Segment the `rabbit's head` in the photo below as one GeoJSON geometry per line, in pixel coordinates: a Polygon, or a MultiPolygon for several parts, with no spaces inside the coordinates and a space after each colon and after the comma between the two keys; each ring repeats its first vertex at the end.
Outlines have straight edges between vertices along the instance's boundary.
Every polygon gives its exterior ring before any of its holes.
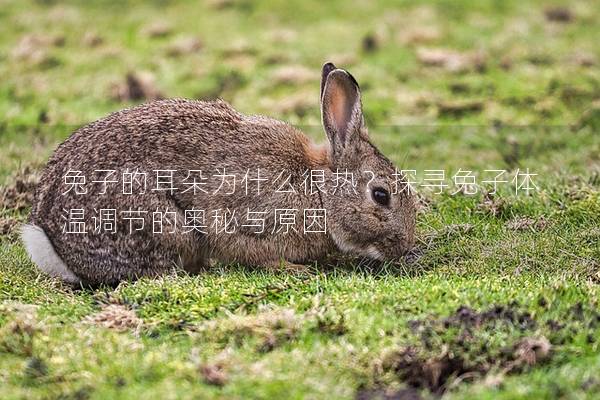
{"type": "Polygon", "coordinates": [[[407,186],[404,178],[392,163],[370,142],[363,117],[359,85],[350,73],[328,63],[323,66],[321,86],[321,104],[322,122],[330,144],[329,155],[333,179],[328,180],[330,186],[327,195],[323,196],[323,202],[327,211],[328,230],[338,247],[342,250],[381,260],[398,259],[414,245],[415,211],[414,197],[407,186]]]}

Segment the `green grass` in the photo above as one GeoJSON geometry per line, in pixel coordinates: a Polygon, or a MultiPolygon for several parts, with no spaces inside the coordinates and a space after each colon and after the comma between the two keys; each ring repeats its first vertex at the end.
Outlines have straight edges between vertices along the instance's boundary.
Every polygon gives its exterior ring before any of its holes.
{"type": "Polygon", "coordinates": [[[556,3],[537,1],[408,1],[359,2],[249,1],[92,3],[0,0],[0,184],[0,297],[0,398],[351,398],[401,390],[411,385],[425,398],[443,392],[450,398],[596,398],[600,392],[600,318],[598,313],[600,290],[600,50],[597,45],[600,6],[591,0],[570,2],[571,22],[549,22],[543,12],[556,3]],[[498,196],[435,195],[424,190],[425,205],[418,216],[420,258],[414,263],[399,266],[344,262],[331,266],[315,266],[310,274],[275,273],[233,265],[219,267],[198,276],[175,275],[158,279],[124,283],[118,287],[74,291],[36,272],[17,237],[14,222],[27,219],[27,200],[14,199],[15,175],[26,167],[39,171],[54,148],[77,127],[137,101],[120,101],[110,95],[129,72],[153,74],[155,88],[167,97],[224,98],[242,112],[264,114],[289,121],[322,141],[318,103],[319,68],[326,59],[350,70],[362,86],[365,114],[373,141],[400,167],[417,170],[421,180],[425,169],[445,169],[449,181],[458,168],[474,171],[481,181],[485,169],[531,169],[539,190],[527,196],[503,185],[498,196]],[[458,51],[466,70],[424,65],[418,54],[426,48],[458,51]],[[471,323],[455,319],[461,305],[480,316],[497,306],[512,314],[471,323]],[[545,338],[551,346],[527,362],[519,351],[528,340],[545,338]],[[202,42],[200,50],[170,57],[175,42],[194,36],[202,42]],[[171,29],[161,37],[147,35],[148,27],[162,20],[171,29]],[[298,69],[288,82],[280,78],[282,65],[298,69]],[[478,68],[471,57],[477,51],[484,68],[478,68]],[[88,45],[94,34],[103,40],[98,45],[88,45]]]}

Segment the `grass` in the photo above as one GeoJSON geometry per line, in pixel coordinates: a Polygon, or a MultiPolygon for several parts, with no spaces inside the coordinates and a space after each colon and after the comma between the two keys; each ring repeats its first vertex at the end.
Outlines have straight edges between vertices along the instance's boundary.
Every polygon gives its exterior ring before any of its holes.
{"type": "Polygon", "coordinates": [[[462,398],[596,398],[600,390],[600,317],[598,313],[600,242],[600,53],[596,44],[600,7],[593,1],[574,1],[558,11],[555,3],[536,1],[503,1],[361,2],[351,7],[342,2],[250,1],[92,3],[39,1],[16,2],[0,0],[0,140],[0,329],[0,396],[4,398],[370,398],[385,395],[462,398]],[[161,279],[126,282],[116,288],[73,291],[35,271],[16,235],[16,224],[28,216],[31,186],[28,176],[41,169],[54,148],[78,126],[143,100],[122,96],[126,73],[152,76],[145,90],[171,97],[224,98],[242,112],[264,114],[289,121],[322,141],[318,105],[319,67],[327,59],[350,70],[361,84],[365,113],[373,141],[400,167],[416,170],[420,181],[427,169],[445,169],[449,185],[457,169],[472,170],[482,181],[486,169],[506,169],[511,178],[518,169],[531,169],[538,189],[528,197],[503,184],[497,196],[437,195],[422,189],[424,204],[418,216],[420,257],[412,264],[375,266],[351,262],[314,267],[311,274],[274,273],[235,265],[220,266],[197,277],[179,273],[161,279]],[[438,67],[426,56],[432,49],[439,53],[438,67]]]}

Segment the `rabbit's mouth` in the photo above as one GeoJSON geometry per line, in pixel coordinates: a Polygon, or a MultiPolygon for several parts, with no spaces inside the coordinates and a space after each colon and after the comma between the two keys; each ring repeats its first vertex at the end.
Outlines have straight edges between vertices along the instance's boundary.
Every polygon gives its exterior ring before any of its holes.
{"type": "Polygon", "coordinates": [[[337,246],[342,252],[362,255],[366,252],[361,247],[351,242],[346,238],[336,234],[331,230],[331,236],[333,240],[337,246]]]}
{"type": "Polygon", "coordinates": [[[354,254],[365,257],[380,261],[384,261],[386,258],[382,252],[374,245],[370,244],[365,247],[353,243],[344,238],[332,234],[331,236],[338,247],[342,252],[354,254]]]}

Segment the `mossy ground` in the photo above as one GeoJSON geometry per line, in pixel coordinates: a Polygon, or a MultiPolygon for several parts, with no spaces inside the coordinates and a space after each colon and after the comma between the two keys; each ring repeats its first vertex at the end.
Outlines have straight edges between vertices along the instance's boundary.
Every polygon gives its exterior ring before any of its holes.
{"type": "Polygon", "coordinates": [[[596,398],[600,391],[600,324],[598,311],[600,291],[600,54],[598,46],[600,5],[593,1],[552,2],[530,1],[340,2],[216,0],[205,2],[16,2],[0,0],[0,156],[0,302],[0,396],[4,398],[365,398],[389,395],[462,398],[596,398]],[[419,255],[413,263],[400,266],[345,262],[331,266],[315,266],[310,274],[277,273],[225,265],[198,276],[177,275],[123,284],[116,288],[74,291],[37,273],[16,236],[15,225],[27,217],[32,180],[54,148],[78,126],[152,96],[225,99],[244,113],[259,113],[286,120],[322,141],[318,102],[319,67],[327,59],[350,70],[361,84],[365,113],[373,141],[400,167],[417,170],[421,180],[426,169],[445,169],[448,180],[459,169],[475,171],[481,179],[486,169],[531,170],[538,190],[527,196],[504,184],[498,196],[424,193],[425,201],[418,217],[419,255]],[[134,91],[125,79],[128,72],[142,88],[134,91]],[[504,310],[500,317],[489,317],[490,310],[504,310]]]}

